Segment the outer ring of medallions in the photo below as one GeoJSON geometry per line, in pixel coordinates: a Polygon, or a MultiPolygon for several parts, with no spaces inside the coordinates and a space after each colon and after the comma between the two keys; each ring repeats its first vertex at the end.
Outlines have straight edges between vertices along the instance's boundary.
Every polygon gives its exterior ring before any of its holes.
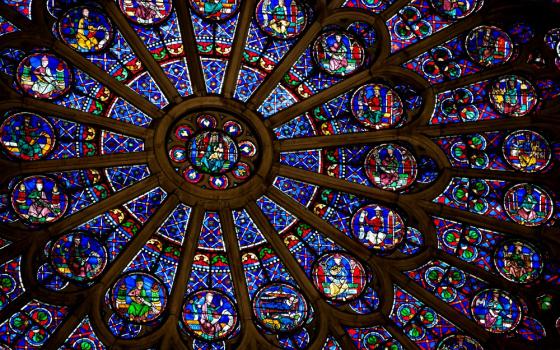
{"type": "Polygon", "coordinates": [[[276,153],[273,147],[273,135],[259,115],[240,102],[216,96],[206,96],[189,99],[175,106],[160,120],[156,120],[155,133],[148,145],[153,151],[154,157],[149,160],[149,165],[153,173],[161,172],[163,175],[159,185],[169,193],[175,193],[181,201],[188,205],[203,205],[206,209],[213,210],[224,208],[240,208],[264,194],[271,183],[275,172],[272,165],[276,153]],[[190,184],[175,171],[168,157],[166,145],[169,131],[177,120],[190,113],[204,112],[213,111],[227,113],[244,122],[256,133],[255,137],[259,143],[260,161],[250,179],[235,188],[224,190],[214,190],[204,189],[194,184],[190,184]]]}

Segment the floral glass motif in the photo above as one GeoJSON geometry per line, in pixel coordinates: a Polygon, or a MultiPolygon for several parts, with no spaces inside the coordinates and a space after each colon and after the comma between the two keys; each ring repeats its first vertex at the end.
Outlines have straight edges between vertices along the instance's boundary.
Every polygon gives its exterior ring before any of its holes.
{"type": "Polygon", "coordinates": [[[510,60],[514,53],[513,43],[507,33],[496,27],[488,26],[481,26],[472,30],[465,39],[465,45],[470,58],[474,61],[483,66],[490,66],[504,63],[510,60]]]}
{"type": "Polygon", "coordinates": [[[171,13],[173,4],[171,0],[118,0],[121,11],[132,21],[138,24],[145,25],[151,25],[160,23],[166,20],[166,19],[171,13]]]}
{"type": "Polygon", "coordinates": [[[505,278],[513,282],[522,283],[529,283],[539,278],[543,267],[543,258],[536,248],[530,243],[518,240],[512,241],[505,241],[497,247],[494,256],[494,263],[499,273],[505,278]]]}
{"type": "Polygon", "coordinates": [[[551,148],[546,139],[538,133],[530,130],[519,130],[507,135],[504,141],[503,150],[504,157],[509,164],[515,169],[520,171],[529,173],[540,172],[546,169],[550,162],[551,158],[551,148]]]}
{"type": "Polygon", "coordinates": [[[312,274],[313,282],[323,295],[332,300],[341,301],[348,301],[358,298],[368,283],[368,276],[362,264],[350,255],[338,252],[336,253],[328,253],[317,260],[313,269],[312,274]]]}
{"type": "Polygon", "coordinates": [[[65,94],[71,87],[72,77],[72,73],[67,63],[63,60],[54,55],[46,53],[37,53],[28,56],[22,60],[17,70],[17,80],[20,86],[25,93],[33,97],[43,99],[54,99],[65,94]]]}
{"type": "Polygon", "coordinates": [[[57,221],[63,216],[67,209],[69,203],[67,195],[63,193],[59,184],[54,180],[45,176],[31,176],[25,178],[15,185],[12,195],[12,205],[16,213],[24,220],[32,224],[45,224],[57,221]]]}
{"type": "Polygon", "coordinates": [[[201,16],[206,19],[219,21],[228,19],[235,14],[239,6],[239,0],[189,0],[190,3],[195,12],[201,16]]]}
{"type": "Polygon", "coordinates": [[[313,50],[314,57],[319,67],[328,73],[339,76],[345,76],[350,75],[362,67],[365,61],[364,46],[357,40],[355,36],[348,32],[336,31],[329,31],[322,34],[316,39],[313,50]]]}
{"type": "Polygon", "coordinates": [[[472,314],[477,323],[482,326],[486,330],[492,333],[505,333],[515,328],[520,323],[523,313],[521,304],[513,297],[508,293],[502,290],[496,289],[491,289],[487,290],[483,290],[474,297],[471,303],[472,314]]]}
{"type": "Polygon", "coordinates": [[[352,113],[360,123],[367,127],[375,129],[382,129],[393,128],[399,125],[403,119],[404,115],[403,105],[400,96],[394,90],[387,86],[382,84],[369,84],[359,88],[352,96],[351,105],[352,113]]]}
{"type": "Polygon", "coordinates": [[[218,291],[208,290],[203,290],[195,293],[187,298],[183,307],[182,318],[183,323],[189,332],[193,334],[194,336],[206,341],[212,341],[226,338],[234,332],[237,322],[237,312],[231,299],[225,294],[218,291]]]}
{"type": "Polygon", "coordinates": [[[132,272],[121,277],[112,288],[111,295],[112,306],[117,314],[124,319],[134,323],[147,323],[156,319],[164,312],[167,302],[167,291],[165,286],[156,278],[149,274],[138,272],[132,272]]]}
{"type": "Polygon", "coordinates": [[[54,128],[48,120],[36,114],[22,112],[20,113],[15,113],[6,118],[0,127],[0,143],[3,147],[10,157],[27,161],[32,161],[42,159],[52,151],[55,145],[55,133],[54,128]]]}
{"type": "Polygon", "coordinates": [[[553,212],[553,203],[549,194],[544,190],[536,185],[528,184],[517,184],[510,188],[504,195],[504,207],[507,213],[513,220],[519,224],[527,226],[537,226],[542,225],[549,220],[553,212]]]}
{"type": "Polygon", "coordinates": [[[261,29],[269,35],[277,39],[288,39],[296,37],[305,29],[307,22],[307,14],[305,8],[301,5],[299,0],[260,0],[257,6],[256,13],[256,19],[261,29]]]}
{"type": "Polygon", "coordinates": [[[375,147],[370,151],[365,160],[366,173],[371,182],[376,186],[382,189],[395,191],[404,189],[409,186],[415,181],[417,173],[417,164],[413,155],[404,147],[394,144],[384,144],[375,147]]]}
{"type": "Polygon", "coordinates": [[[285,332],[292,331],[302,326],[306,319],[309,313],[307,302],[302,294],[291,285],[279,283],[275,283],[264,286],[257,293],[253,302],[253,311],[260,324],[267,329],[274,332],[285,332]]]}
{"type": "Polygon", "coordinates": [[[101,51],[111,44],[113,33],[112,25],[109,19],[104,13],[93,7],[78,7],[70,10],[60,19],[58,26],[59,33],[63,41],[78,52],[85,53],[96,52],[101,51]]]}

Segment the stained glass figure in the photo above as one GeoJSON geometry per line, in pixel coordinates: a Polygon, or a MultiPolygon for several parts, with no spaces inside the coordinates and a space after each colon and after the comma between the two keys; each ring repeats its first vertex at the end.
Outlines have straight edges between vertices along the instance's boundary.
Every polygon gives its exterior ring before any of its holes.
{"type": "Polygon", "coordinates": [[[507,291],[496,289],[488,289],[480,292],[474,297],[471,303],[471,308],[472,314],[476,322],[486,330],[492,333],[506,333],[516,328],[519,324],[522,318],[523,312],[521,304],[512,296],[507,291]]]}
{"type": "Polygon", "coordinates": [[[35,53],[24,58],[20,63],[17,69],[17,81],[22,90],[28,95],[35,98],[44,99],[54,99],[63,95],[71,88],[72,77],[72,73],[67,63],[60,58],[52,54],[46,53],[35,53]]]}
{"type": "Polygon", "coordinates": [[[260,0],[256,9],[256,20],[262,30],[269,35],[277,39],[288,39],[296,37],[305,29],[307,22],[307,14],[304,7],[300,4],[299,0],[260,0]]]}
{"type": "Polygon", "coordinates": [[[366,157],[364,166],[368,177],[373,184],[378,187],[385,190],[397,191],[407,188],[415,181],[417,173],[417,166],[416,161],[412,154],[404,147],[394,144],[382,144],[372,149],[366,157]]]}
{"type": "Polygon", "coordinates": [[[238,150],[237,146],[232,138],[226,134],[218,131],[206,131],[195,136],[189,143],[187,152],[190,158],[191,163],[197,168],[204,173],[213,174],[219,174],[227,172],[234,168],[238,159],[238,150]]]}
{"type": "Polygon", "coordinates": [[[366,205],[358,210],[354,215],[352,219],[351,226],[353,235],[363,244],[369,248],[383,251],[387,251],[395,248],[403,239],[406,233],[406,228],[400,215],[395,211],[387,207],[376,205],[366,205]]]}
{"type": "Polygon", "coordinates": [[[10,157],[27,161],[32,161],[41,159],[45,157],[54,149],[56,138],[54,128],[50,122],[39,115],[25,112],[10,114],[0,127],[0,143],[10,157]]]}
{"type": "Polygon", "coordinates": [[[68,11],[60,20],[58,26],[59,33],[63,41],[78,52],[85,53],[89,53],[101,51],[111,44],[113,33],[112,24],[106,15],[97,9],[92,7],[77,7],[68,11]]]}
{"type": "Polygon", "coordinates": [[[329,299],[339,301],[349,301],[358,298],[365,288],[368,282],[368,276],[362,264],[353,257],[348,254],[338,252],[334,253],[328,253],[319,258],[315,263],[312,273],[312,278],[315,285],[318,290],[329,299]]]}
{"type": "Polygon", "coordinates": [[[45,176],[31,176],[25,178],[15,185],[12,194],[12,205],[16,213],[27,222],[31,224],[45,224],[54,222],[60,219],[65,213],[69,205],[69,201],[67,196],[61,189],[58,183],[54,180],[45,176]]]}
{"type": "Polygon", "coordinates": [[[513,55],[514,51],[513,43],[507,33],[496,27],[490,26],[481,26],[472,30],[465,39],[465,46],[468,54],[473,61],[483,66],[490,66],[504,63],[509,61],[513,55]]]}
{"type": "Polygon", "coordinates": [[[228,338],[235,330],[237,322],[237,313],[236,308],[233,302],[228,296],[221,292],[212,290],[201,290],[187,298],[183,307],[182,318],[183,323],[189,332],[196,337],[206,341],[214,341],[228,338]]]}
{"type": "Polygon", "coordinates": [[[460,19],[466,17],[472,13],[477,9],[479,0],[467,0],[463,1],[455,0],[430,0],[433,7],[440,13],[453,19],[460,19]]]}
{"type": "Polygon", "coordinates": [[[79,282],[90,281],[94,279],[102,273],[107,263],[108,258],[106,248],[94,237],[83,232],[74,232],[61,237],[52,244],[50,253],[51,263],[57,272],[64,277],[79,282]]]}
{"type": "Polygon", "coordinates": [[[453,334],[443,339],[437,346],[437,350],[484,350],[481,344],[475,339],[471,337],[465,335],[459,334],[453,334]]]}
{"type": "Polygon", "coordinates": [[[330,74],[338,76],[345,76],[350,75],[362,67],[365,62],[364,49],[363,45],[351,33],[342,31],[329,31],[320,35],[315,41],[313,49],[313,55],[317,63],[321,69],[330,74]]]}
{"type": "Polygon", "coordinates": [[[306,321],[308,316],[309,308],[306,300],[302,294],[290,285],[282,283],[273,283],[264,286],[258,291],[253,301],[253,311],[260,324],[267,329],[274,332],[286,332],[295,330],[302,326],[306,321]]]}
{"type": "Polygon", "coordinates": [[[539,278],[543,268],[543,260],[542,256],[537,249],[531,244],[527,242],[518,240],[506,241],[498,246],[494,254],[494,264],[498,272],[505,278],[513,282],[520,283],[530,283],[539,278]]]}
{"type": "Polygon", "coordinates": [[[399,95],[394,90],[387,86],[382,84],[368,84],[359,88],[353,95],[351,101],[351,105],[352,113],[357,120],[365,126],[376,130],[395,127],[399,125],[403,119],[403,105],[399,95]]]}
{"type": "Polygon", "coordinates": [[[122,12],[133,22],[143,25],[150,25],[163,23],[172,12],[172,0],[119,0],[119,5],[122,12]]]}
{"type": "Polygon", "coordinates": [[[508,116],[517,117],[524,116],[531,112],[536,105],[538,101],[536,92],[531,83],[524,79],[517,76],[507,76],[499,79],[491,85],[489,94],[492,105],[499,113],[502,113],[508,116]]]}
{"type": "Polygon", "coordinates": [[[515,169],[520,171],[529,173],[540,172],[547,168],[551,160],[551,148],[548,142],[543,136],[536,132],[528,130],[518,130],[507,135],[504,141],[503,148],[503,154],[506,161],[515,169]]]}
{"type": "Polygon", "coordinates": [[[553,210],[553,205],[551,197],[546,191],[535,185],[529,184],[518,184],[511,187],[504,195],[504,207],[506,212],[512,220],[519,224],[527,226],[538,226],[543,224],[551,218],[553,210]]]}
{"type": "Polygon", "coordinates": [[[115,312],[125,320],[135,323],[143,324],[155,320],[164,312],[167,302],[167,292],[166,288],[162,282],[152,275],[141,272],[131,272],[120,277],[111,290],[111,304],[115,312]]]}
{"type": "Polygon", "coordinates": [[[189,0],[191,6],[196,13],[200,16],[206,19],[220,21],[225,20],[231,17],[236,13],[239,6],[239,0],[189,0]]]}

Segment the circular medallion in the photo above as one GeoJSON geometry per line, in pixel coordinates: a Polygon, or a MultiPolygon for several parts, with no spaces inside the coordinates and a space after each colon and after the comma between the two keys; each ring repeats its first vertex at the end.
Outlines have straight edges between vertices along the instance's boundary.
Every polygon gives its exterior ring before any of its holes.
{"type": "Polygon", "coordinates": [[[368,281],[367,274],[361,263],[348,254],[335,252],[337,253],[328,253],[319,258],[315,263],[312,272],[312,277],[314,285],[323,295],[329,299],[337,301],[349,301],[358,298],[367,285],[368,281]]]}
{"type": "Polygon", "coordinates": [[[290,39],[296,37],[304,30],[307,23],[307,15],[305,10],[298,0],[261,0],[258,4],[256,10],[256,19],[259,26],[265,33],[277,39],[290,39]]]}
{"type": "Polygon", "coordinates": [[[514,185],[508,190],[504,196],[504,208],[509,217],[518,224],[528,226],[538,226],[543,224],[551,218],[553,211],[553,202],[550,196],[546,191],[535,185],[525,183],[514,185]]]}
{"type": "Polygon", "coordinates": [[[524,241],[515,240],[501,243],[496,250],[494,254],[494,266],[501,276],[512,282],[521,283],[530,283],[539,278],[543,268],[543,260],[542,256],[533,245],[524,241]]]}
{"type": "Polygon", "coordinates": [[[190,295],[186,300],[183,306],[182,316],[182,320],[188,332],[196,337],[206,341],[212,341],[225,339],[232,334],[235,329],[237,322],[237,312],[233,301],[226,295],[218,291],[210,290],[203,290],[190,295]]]}
{"type": "Polygon", "coordinates": [[[530,173],[539,172],[545,169],[550,163],[552,151],[550,146],[546,139],[538,133],[530,130],[521,130],[510,133],[506,137],[503,144],[503,155],[507,162],[515,169],[524,172],[530,173]]]}
{"type": "Polygon", "coordinates": [[[315,60],[321,69],[330,74],[338,76],[346,76],[351,74],[363,66],[365,59],[365,54],[363,46],[352,34],[342,31],[329,31],[320,35],[316,40],[314,44],[313,53],[315,60]]]}
{"type": "Polygon", "coordinates": [[[162,23],[172,12],[172,0],[119,0],[119,5],[121,10],[129,20],[135,23],[143,25],[152,25],[162,23]]]}
{"type": "Polygon", "coordinates": [[[233,16],[236,12],[239,6],[239,0],[189,0],[191,6],[194,11],[200,16],[206,19],[219,21],[228,19],[233,16]]]}
{"type": "Polygon", "coordinates": [[[203,173],[210,174],[222,174],[231,170],[235,167],[239,157],[239,152],[236,144],[232,138],[223,132],[219,131],[205,131],[192,138],[188,144],[187,154],[190,159],[191,164],[203,173]]]}
{"type": "Polygon", "coordinates": [[[97,9],[92,7],[76,7],[65,13],[58,23],[58,28],[61,39],[68,45],[78,52],[85,53],[91,53],[98,52],[108,47],[111,43],[113,32],[112,24],[106,15],[97,9]]]}
{"type": "Polygon", "coordinates": [[[497,289],[488,289],[480,292],[471,300],[471,312],[476,322],[486,330],[492,333],[506,333],[516,328],[520,322],[522,317],[522,309],[521,304],[505,291],[497,289]]]}
{"type": "Polygon", "coordinates": [[[156,319],[162,314],[165,309],[167,301],[167,292],[165,286],[155,277],[149,274],[141,272],[132,272],[124,275],[119,278],[112,288],[111,293],[111,300],[113,309],[122,319],[135,323],[147,323],[156,319]]]}
{"type": "Polygon", "coordinates": [[[51,178],[44,176],[31,176],[25,178],[15,185],[12,194],[12,205],[16,213],[25,221],[32,224],[43,224],[55,222],[61,218],[67,210],[68,204],[68,198],[60,189],[59,185],[51,178]]]}
{"type": "Polygon", "coordinates": [[[53,126],[44,118],[38,115],[30,113],[23,112],[10,115],[0,126],[0,142],[6,152],[11,157],[27,161],[32,161],[42,159],[52,151],[54,147],[56,138],[53,126]]]}
{"type": "Polygon", "coordinates": [[[359,88],[353,95],[351,101],[351,109],[354,116],[360,123],[367,127],[379,130],[398,126],[402,122],[404,112],[403,105],[399,96],[395,91],[387,86],[380,84],[368,84],[359,88]]]}
{"type": "Polygon", "coordinates": [[[50,250],[50,257],[51,263],[56,271],[61,275],[69,279],[80,282],[93,280],[102,273],[107,263],[108,258],[106,249],[97,239],[87,234],[80,232],[74,232],[63,236],[53,243],[50,250]]]}
{"type": "Polygon", "coordinates": [[[72,74],[68,65],[65,61],[52,54],[44,53],[36,53],[28,56],[23,59],[18,66],[16,79],[23,92],[32,97],[42,99],[54,99],[66,93],[71,88],[72,74]]]}
{"type": "Polygon", "coordinates": [[[364,245],[368,248],[383,251],[393,250],[403,239],[406,233],[406,229],[403,221],[400,215],[396,212],[386,207],[371,204],[361,208],[355,213],[352,219],[352,231],[354,236],[364,245]]]}
{"type": "Polygon", "coordinates": [[[302,294],[293,287],[287,284],[281,283],[273,283],[264,286],[258,291],[253,301],[253,311],[257,319],[263,327],[271,331],[279,333],[292,331],[302,326],[307,319],[308,315],[308,307],[307,302],[302,294]]]}
{"type": "Polygon", "coordinates": [[[366,157],[364,166],[369,179],[375,186],[384,190],[398,191],[407,188],[415,181],[417,173],[417,165],[414,156],[405,148],[395,144],[382,144],[372,149],[366,157]]]}
{"type": "Polygon", "coordinates": [[[531,112],[538,102],[537,94],[531,83],[524,79],[516,76],[507,76],[500,79],[491,85],[489,95],[492,106],[500,113],[508,116],[517,117],[524,116],[531,112]]]}
{"type": "Polygon", "coordinates": [[[207,112],[203,114],[193,114],[180,118],[171,129],[167,141],[168,156],[173,166],[185,179],[189,183],[211,190],[224,190],[235,187],[247,181],[251,176],[259,159],[259,148],[255,133],[249,125],[240,119],[228,114],[207,112]]]}
{"type": "Polygon", "coordinates": [[[477,340],[468,336],[460,334],[455,334],[448,336],[440,341],[437,347],[437,350],[484,350],[484,349],[477,340]]]}
{"type": "Polygon", "coordinates": [[[465,39],[465,46],[468,54],[471,59],[481,65],[486,67],[504,63],[510,60],[513,55],[514,46],[510,38],[507,33],[496,27],[490,26],[479,26],[471,31],[465,39]]]}
{"type": "Polygon", "coordinates": [[[478,5],[479,0],[465,0],[461,1],[457,0],[430,0],[431,3],[434,9],[440,13],[452,19],[461,19],[466,17],[472,13],[478,8],[479,4],[478,5]]]}

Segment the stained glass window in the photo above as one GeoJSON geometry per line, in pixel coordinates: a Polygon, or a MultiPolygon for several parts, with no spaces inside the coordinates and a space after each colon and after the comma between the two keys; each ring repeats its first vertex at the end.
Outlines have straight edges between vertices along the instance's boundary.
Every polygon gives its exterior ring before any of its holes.
{"type": "Polygon", "coordinates": [[[560,11],[557,1],[425,0],[102,0],[0,0],[0,314],[0,349],[273,349],[489,349],[556,349],[560,335],[559,185],[560,11]]]}

